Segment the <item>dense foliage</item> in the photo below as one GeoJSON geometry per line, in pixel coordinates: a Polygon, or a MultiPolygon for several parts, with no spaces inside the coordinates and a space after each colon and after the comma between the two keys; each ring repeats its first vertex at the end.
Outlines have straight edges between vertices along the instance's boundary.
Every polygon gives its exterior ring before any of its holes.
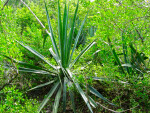
{"type": "Polygon", "coordinates": [[[100,112],[112,112],[116,111],[121,112],[123,111],[136,113],[138,112],[145,113],[149,111],[150,105],[150,44],[150,0],[79,0],[79,5],[78,12],[75,13],[78,0],[59,0],[59,6],[57,0],[45,0],[47,8],[45,13],[45,4],[43,0],[24,0],[27,5],[23,4],[22,0],[10,1],[12,0],[1,0],[0,3],[0,71],[0,112],[34,112],[39,111],[43,108],[42,112],[52,112],[57,112],[57,106],[58,108],[58,112],[67,111],[65,112],[73,111],[78,113],[89,112],[99,113],[100,112]],[[33,14],[34,13],[45,27],[46,28],[41,27],[41,26],[33,14]],[[53,31],[54,37],[49,38],[49,36],[53,31]],[[66,98],[65,93],[70,96],[66,98]],[[44,99],[43,104],[39,104],[44,99]],[[50,75],[59,75],[56,77],[50,75]],[[55,80],[56,84],[52,85],[55,80]],[[52,96],[53,92],[56,97],[52,96]],[[51,97],[50,100],[45,98],[51,97]],[[69,7],[65,5],[69,3],[69,7]],[[29,8],[30,8],[33,12],[32,14],[29,8]],[[90,95],[91,91],[94,95],[90,95]],[[57,100],[62,100],[62,103],[57,100]],[[84,16],[88,13],[87,17],[84,16]],[[52,70],[53,68],[57,71],[52,70]]]}

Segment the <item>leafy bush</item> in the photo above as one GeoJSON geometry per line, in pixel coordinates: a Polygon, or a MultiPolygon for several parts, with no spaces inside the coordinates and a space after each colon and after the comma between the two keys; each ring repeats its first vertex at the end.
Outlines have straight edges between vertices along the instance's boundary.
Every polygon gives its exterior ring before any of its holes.
{"type": "Polygon", "coordinates": [[[17,88],[16,90],[16,86],[11,86],[13,87],[6,87],[1,91],[0,92],[0,112],[2,113],[6,112],[4,113],[9,113],[11,112],[16,113],[21,112],[36,113],[36,112],[38,108],[38,103],[35,99],[33,100],[34,99],[29,99],[25,98],[22,92],[20,92],[17,88]]]}

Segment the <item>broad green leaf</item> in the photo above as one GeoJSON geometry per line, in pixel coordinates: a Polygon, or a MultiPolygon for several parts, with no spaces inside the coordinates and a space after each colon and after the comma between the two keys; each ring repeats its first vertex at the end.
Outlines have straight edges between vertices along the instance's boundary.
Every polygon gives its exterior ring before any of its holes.
{"type": "Polygon", "coordinates": [[[55,101],[53,107],[53,112],[51,113],[57,113],[58,108],[60,99],[61,97],[62,87],[60,87],[55,98],[55,101]]]}
{"type": "Polygon", "coordinates": [[[45,57],[33,49],[27,45],[22,43],[18,41],[17,40],[18,43],[28,50],[41,59],[48,64],[53,68],[56,69],[55,65],[54,67],[48,60],[47,61],[45,57]]]}
{"type": "Polygon", "coordinates": [[[43,84],[41,84],[28,90],[29,91],[42,87],[46,86],[47,85],[54,83],[54,79],[53,81],[50,81],[43,84]]]}
{"type": "Polygon", "coordinates": [[[41,110],[49,100],[50,98],[57,89],[60,83],[58,80],[53,86],[47,95],[47,96],[42,102],[38,109],[38,113],[40,113],[41,110]]]}

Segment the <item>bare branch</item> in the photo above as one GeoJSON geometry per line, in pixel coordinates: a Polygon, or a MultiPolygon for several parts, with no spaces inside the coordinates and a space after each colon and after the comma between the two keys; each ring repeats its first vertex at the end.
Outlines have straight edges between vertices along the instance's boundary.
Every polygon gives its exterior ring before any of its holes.
{"type": "Polygon", "coordinates": [[[19,75],[19,72],[18,72],[17,68],[14,62],[13,62],[12,58],[11,61],[13,65],[13,68],[16,70],[16,73],[14,74],[14,73],[12,75],[15,75],[14,77],[11,78],[7,83],[5,83],[2,87],[0,87],[0,90],[3,90],[7,85],[9,85],[14,79],[17,78],[18,75],[19,75]],[[16,74],[16,75],[15,74],[16,74]]]}
{"type": "Polygon", "coordinates": [[[22,0],[20,0],[30,11],[32,13],[36,19],[45,30],[47,34],[49,34],[51,37],[51,33],[47,31],[49,30],[45,29],[45,26],[43,24],[35,14],[27,4],[22,0]]]}
{"type": "Polygon", "coordinates": [[[140,17],[137,17],[130,20],[124,23],[124,25],[126,25],[131,22],[135,20],[141,19],[144,18],[149,18],[150,16],[144,16],[140,17]]]}
{"type": "Polygon", "coordinates": [[[122,111],[118,112],[120,111],[115,111],[106,107],[101,104],[97,102],[102,108],[103,106],[103,108],[115,113],[121,113],[129,111],[139,106],[139,105],[136,106],[132,108],[122,111]]]}
{"type": "Polygon", "coordinates": [[[8,4],[9,0],[7,0],[3,6],[4,7],[0,10],[3,10],[6,5],[8,4]]]}

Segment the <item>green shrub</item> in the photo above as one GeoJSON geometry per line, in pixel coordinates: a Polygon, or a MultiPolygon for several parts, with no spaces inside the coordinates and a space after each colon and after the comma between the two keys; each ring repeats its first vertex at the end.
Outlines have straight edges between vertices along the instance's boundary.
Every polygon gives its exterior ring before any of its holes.
{"type": "Polygon", "coordinates": [[[16,90],[16,86],[11,86],[13,87],[5,87],[0,93],[0,113],[25,113],[25,112],[32,113],[37,113],[37,111],[39,103],[34,99],[28,99],[25,97],[24,96],[22,92],[20,92],[17,88],[16,90]]]}

